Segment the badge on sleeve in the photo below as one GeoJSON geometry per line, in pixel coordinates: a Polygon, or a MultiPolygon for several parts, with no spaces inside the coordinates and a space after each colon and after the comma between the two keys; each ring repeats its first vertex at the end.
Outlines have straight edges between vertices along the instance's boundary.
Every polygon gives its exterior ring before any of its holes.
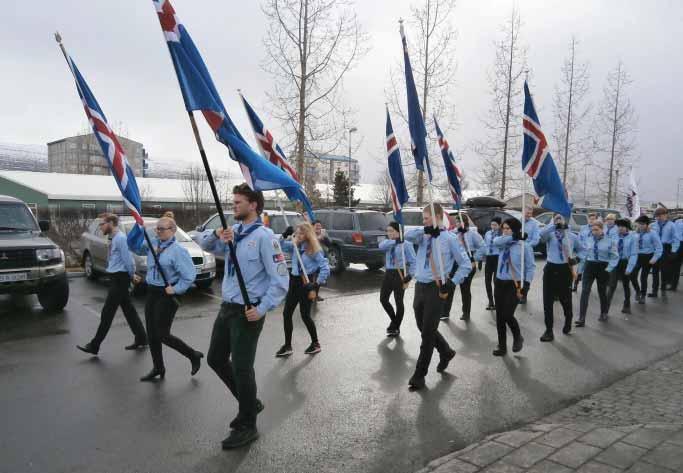
{"type": "Polygon", "coordinates": [[[272,242],[275,253],[282,253],[282,251],[278,241],[275,239],[273,239],[272,242]]]}
{"type": "Polygon", "coordinates": [[[286,276],[288,272],[286,264],[283,262],[282,262],[277,265],[277,273],[281,276],[286,276]]]}

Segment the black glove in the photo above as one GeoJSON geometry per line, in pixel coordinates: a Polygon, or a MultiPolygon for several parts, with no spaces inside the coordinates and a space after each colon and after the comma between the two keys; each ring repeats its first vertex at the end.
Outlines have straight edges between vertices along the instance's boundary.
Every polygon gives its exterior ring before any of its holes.
{"type": "Polygon", "coordinates": [[[303,288],[306,293],[317,290],[317,288],[320,286],[315,282],[309,282],[308,284],[304,285],[304,287],[303,288]]]}
{"type": "Polygon", "coordinates": [[[528,235],[525,231],[520,237],[519,239],[523,241],[526,241],[528,239],[528,235]]]}
{"type": "Polygon", "coordinates": [[[567,229],[567,225],[563,223],[556,223],[555,226],[556,229],[559,230],[563,230],[567,229]]]}
{"type": "Polygon", "coordinates": [[[442,294],[447,294],[455,289],[455,285],[451,279],[447,279],[446,283],[441,285],[439,288],[439,292],[442,294]]]}
{"type": "Polygon", "coordinates": [[[285,239],[294,234],[294,230],[292,226],[288,226],[282,234],[282,238],[285,239]]]}
{"type": "Polygon", "coordinates": [[[458,227],[457,230],[458,233],[463,233],[464,235],[467,231],[467,229],[463,227],[458,227]]]}
{"type": "Polygon", "coordinates": [[[526,281],[525,280],[521,291],[523,296],[526,297],[530,288],[530,282],[526,281]]]}
{"type": "Polygon", "coordinates": [[[439,227],[427,226],[424,227],[424,232],[425,234],[433,236],[435,238],[439,236],[441,231],[439,227]]]}
{"type": "Polygon", "coordinates": [[[571,266],[577,265],[578,263],[578,259],[576,258],[568,258],[568,264],[571,266]]]}
{"type": "Polygon", "coordinates": [[[404,285],[405,284],[407,284],[412,280],[412,276],[408,275],[406,275],[403,280],[404,285]]]}

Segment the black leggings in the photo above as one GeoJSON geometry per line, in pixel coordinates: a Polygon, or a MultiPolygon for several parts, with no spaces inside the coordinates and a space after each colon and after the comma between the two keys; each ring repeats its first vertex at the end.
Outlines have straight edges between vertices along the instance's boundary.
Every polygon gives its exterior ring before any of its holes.
{"type": "Polygon", "coordinates": [[[497,271],[498,261],[499,255],[488,255],[486,258],[486,262],[484,275],[484,279],[486,291],[488,299],[490,305],[495,305],[494,293],[493,288],[493,280],[497,271]]]}
{"type": "Polygon", "coordinates": [[[291,346],[293,329],[293,315],[295,308],[299,305],[302,319],[308,331],[313,343],[318,342],[317,332],[315,324],[310,315],[312,302],[308,298],[308,293],[304,289],[303,277],[291,275],[290,279],[289,290],[287,294],[283,313],[284,321],[285,345],[291,346]]]}
{"type": "MultiPolygon", "coordinates": [[[[459,284],[462,302],[462,312],[464,316],[469,317],[471,310],[471,286],[472,280],[476,272],[476,269],[472,269],[467,277],[459,284]]],[[[455,288],[448,292],[448,297],[444,302],[444,307],[442,316],[449,317],[454,298],[455,288]]]]}
{"type": "Polygon", "coordinates": [[[387,269],[382,284],[380,294],[380,302],[391,320],[391,326],[396,329],[400,328],[404,315],[404,302],[403,304],[404,294],[403,283],[397,269],[387,269]],[[395,312],[389,300],[393,291],[396,308],[395,312]]]}
{"type": "Polygon", "coordinates": [[[630,276],[633,285],[637,292],[644,296],[647,292],[648,278],[651,269],[650,260],[653,258],[654,254],[639,254],[636,265],[630,276]],[[640,286],[638,283],[638,279],[640,279],[640,286]]]}
{"type": "Polygon", "coordinates": [[[498,347],[503,350],[507,350],[507,326],[511,330],[514,340],[519,340],[521,337],[521,332],[519,324],[514,315],[516,308],[519,303],[516,290],[515,283],[510,280],[502,280],[495,278],[495,284],[496,316],[496,322],[498,337],[498,347]]]}

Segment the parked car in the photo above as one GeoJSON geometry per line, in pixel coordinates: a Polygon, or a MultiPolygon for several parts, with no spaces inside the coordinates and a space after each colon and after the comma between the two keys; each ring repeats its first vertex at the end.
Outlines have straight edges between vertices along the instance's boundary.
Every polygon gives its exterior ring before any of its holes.
{"type": "MultiPolygon", "coordinates": [[[[94,220],[89,225],[86,231],[81,235],[80,244],[81,257],[86,276],[92,280],[96,279],[106,271],[108,260],[110,240],[101,231],[98,220],[94,220]]],[[[204,251],[178,226],[176,234],[177,242],[188,250],[191,256],[197,272],[195,283],[201,290],[210,287],[216,275],[216,260],[213,254],[204,251]]],[[[136,266],[136,273],[144,277],[147,271],[147,257],[133,254],[136,266]]],[[[135,225],[134,218],[127,216],[122,216],[119,220],[119,229],[126,234],[135,225]]],[[[157,218],[144,217],[147,234],[152,238],[157,222],[157,218]]]]}
{"type": "Polygon", "coordinates": [[[622,214],[618,210],[614,209],[610,209],[597,207],[573,207],[573,213],[584,214],[595,213],[603,219],[609,214],[615,214],[616,218],[618,219],[622,218],[622,214]]]}
{"type": "MultiPolygon", "coordinates": [[[[578,235],[580,231],[582,226],[588,224],[588,218],[587,214],[583,213],[572,213],[570,218],[569,225],[570,230],[574,233],[578,235]]],[[[534,217],[539,221],[539,227],[542,228],[550,223],[555,212],[545,212],[534,217]]]]}
{"type": "Polygon", "coordinates": [[[316,217],[322,224],[332,242],[328,255],[331,271],[335,273],[341,272],[351,263],[365,264],[370,270],[377,270],[384,266],[384,252],[378,248],[378,243],[385,239],[386,230],[389,220],[384,213],[378,211],[342,208],[337,209],[324,209],[316,210],[316,217]]]}
{"type": "Polygon", "coordinates": [[[64,252],[43,233],[49,230],[49,221],[37,221],[27,205],[20,200],[9,196],[0,195],[0,294],[36,294],[41,305],[47,311],[60,311],[66,306],[69,296],[69,287],[66,273],[64,252]]]}
{"type": "MultiPolygon", "coordinates": [[[[414,229],[423,227],[423,207],[404,207],[401,212],[403,219],[404,231],[407,232],[414,229]]],[[[394,220],[393,211],[385,212],[389,222],[394,220]]],[[[445,219],[444,224],[447,228],[449,224],[445,219]]],[[[445,211],[450,214],[452,209],[449,209],[445,211]]]]}

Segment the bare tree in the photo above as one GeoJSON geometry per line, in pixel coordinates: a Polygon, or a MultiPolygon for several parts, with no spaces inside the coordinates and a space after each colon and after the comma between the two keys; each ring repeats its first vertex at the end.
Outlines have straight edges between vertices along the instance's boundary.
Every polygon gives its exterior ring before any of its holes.
{"type": "Polygon", "coordinates": [[[599,190],[605,195],[607,207],[612,207],[617,187],[616,178],[619,169],[626,169],[633,164],[632,157],[635,146],[636,116],[634,109],[627,94],[627,90],[632,81],[620,60],[615,69],[608,74],[606,83],[603,89],[603,98],[597,114],[596,130],[598,134],[595,141],[596,151],[607,154],[606,164],[599,167],[604,171],[597,182],[599,190]]]}
{"type": "Polygon", "coordinates": [[[308,152],[313,155],[329,153],[337,148],[344,138],[342,131],[349,119],[350,109],[344,106],[342,98],[342,82],[345,75],[367,51],[366,37],[359,23],[351,0],[265,0],[262,9],[270,23],[264,41],[268,53],[262,67],[275,78],[275,89],[269,96],[274,108],[274,115],[285,127],[285,140],[289,138],[290,143],[282,143],[289,148],[293,148],[297,173],[305,179],[304,155],[308,152]]]}
{"type": "Polygon", "coordinates": [[[196,165],[191,165],[184,171],[181,183],[182,191],[188,204],[194,215],[194,220],[198,222],[202,220],[202,207],[206,207],[208,203],[212,201],[212,197],[209,184],[203,167],[196,165]]]}
{"type": "Polygon", "coordinates": [[[376,186],[372,196],[374,200],[379,201],[381,206],[385,208],[391,207],[391,179],[389,175],[388,170],[386,170],[380,174],[375,183],[376,186]]]}
{"type": "Polygon", "coordinates": [[[514,156],[521,144],[521,125],[520,112],[523,98],[522,87],[527,65],[527,52],[520,39],[521,20],[519,12],[514,6],[510,15],[501,28],[501,39],[495,42],[495,62],[487,77],[491,88],[492,100],[488,115],[482,122],[488,133],[485,141],[479,142],[475,148],[484,161],[480,177],[481,182],[492,193],[498,192],[502,200],[506,194],[515,182],[520,182],[519,173],[512,173],[518,163],[510,161],[510,156],[514,156]]]}

